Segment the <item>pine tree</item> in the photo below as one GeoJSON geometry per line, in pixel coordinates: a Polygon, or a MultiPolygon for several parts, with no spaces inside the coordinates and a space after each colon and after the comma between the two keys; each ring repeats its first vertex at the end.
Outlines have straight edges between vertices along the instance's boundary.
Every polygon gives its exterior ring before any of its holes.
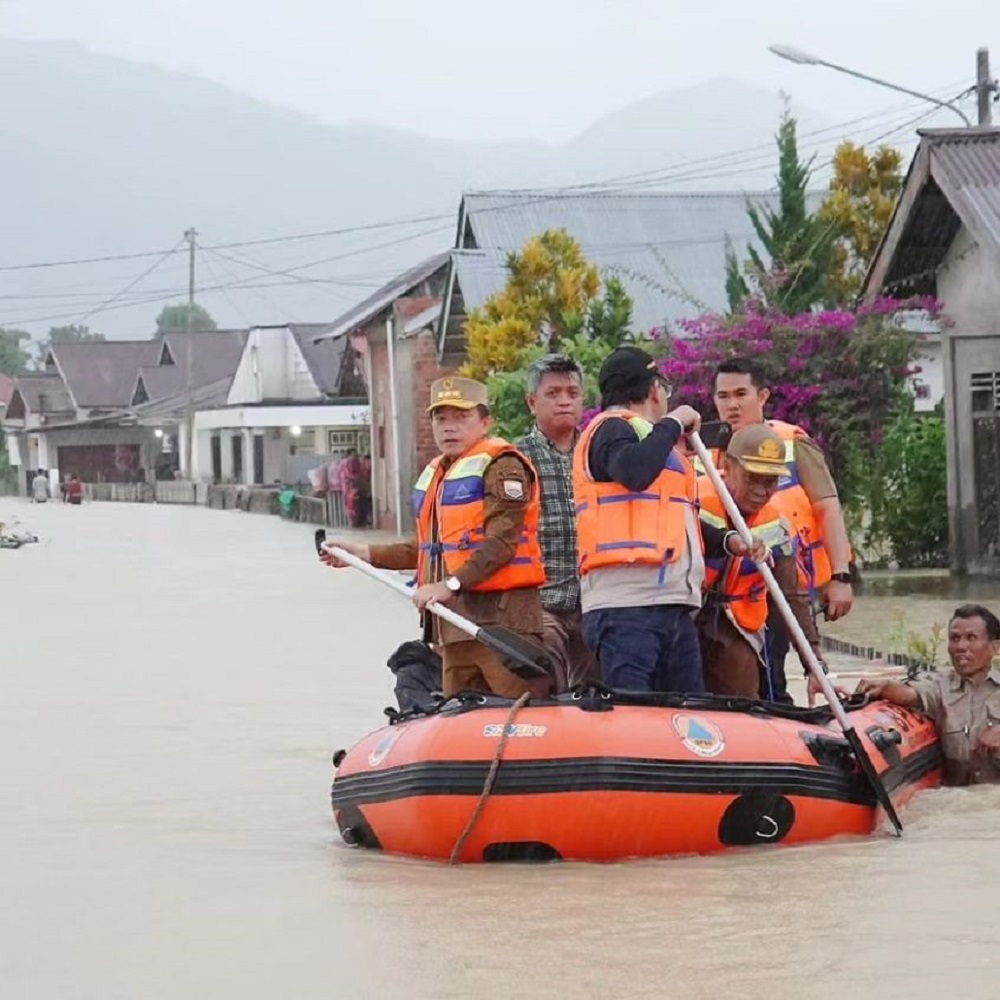
{"type": "Polygon", "coordinates": [[[743,267],[750,282],[744,281],[735,262],[735,254],[727,254],[727,289],[731,306],[752,291],[764,305],[790,314],[806,311],[827,301],[829,277],[840,232],[837,224],[808,212],[807,195],[812,173],[812,161],[804,162],[799,158],[796,121],[786,107],[776,138],[779,154],[778,188],[779,200],[777,209],[749,203],[747,213],[765,254],[761,254],[755,247],[748,247],[749,260],[743,267]]]}

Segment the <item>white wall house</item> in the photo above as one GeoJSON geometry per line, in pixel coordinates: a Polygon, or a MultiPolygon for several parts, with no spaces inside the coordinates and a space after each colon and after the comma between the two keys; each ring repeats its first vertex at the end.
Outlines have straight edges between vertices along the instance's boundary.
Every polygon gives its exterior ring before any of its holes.
{"type": "MultiPolygon", "coordinates": [[[[237,368],[222,405],[199,407],[194,415],[194,452],[188,473],[191,479],[250,484],[296,483],[306,480],[308,470],[353,447],[363,453],[370,449],[369,425],[370,413],[363,386],[353,372],[353,356],[346,341],[313,341],[330,328],[326,325],[294,324],[276,327],[257,327],[250,330],[237,368]]],[[[182,470],[188,465],[182,448],[182,470]]]]}

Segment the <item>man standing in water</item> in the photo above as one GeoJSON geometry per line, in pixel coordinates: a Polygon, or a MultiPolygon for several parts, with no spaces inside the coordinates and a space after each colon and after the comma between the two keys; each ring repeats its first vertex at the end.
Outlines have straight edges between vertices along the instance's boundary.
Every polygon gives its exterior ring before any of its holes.
{"type": "MultiPolygon", "coordinates": [[[[433,644],[442,657],[443,693],[446,697],[467,689],[515,698],[526,692],[544,694],[549,680],[527,682],[510,670],[496,654],[451,625],[426,612],[429,603],[446,603],[479,625],[503,625],[538,642],[543,634],[539,589],[546,581],[538,538],[539,488],[531,462],[508,442],[488,436],[491,425],[485,384],[458,377],[439,379],[431,387],[430,411],[435,442],[442,453],[423,470],[412,492],[418,536],[410,541],[381,546],[339,540],[333,543],[380,568],[418,571],[413,603],[424,614],[425,640],[433,644]]],[[[327,553],[321,559],[335,568],[344,565],[327,553]]]]}
{"type": "Polygon", "coordinates": [[[526,401],[535,422],[531,431],[517,441],[517,447],[532,461],[539,478],[541,511],[539,526],[539,537],[547,581],[541,592],[544,627],[544,642],[556,661],[556,688],[561,690],[601,676],[596,660],[583,641],[572,478],[572,460],[583,410],[583,374],[578,362],[564,355],[549,354],[532,363],[527,370],[526,401]]]}
{"type": "MultiPolygon", "coordinates": [[[[720,419],[730,424],[734,432],[746,426],[765,423],[775,431],[784,442],[789,475],[781,480],[774,502],[793,526],[800,543],[799,558],[806,577],[802,582],[811,594],[821,594],[828,620],[835,621],[849,613],[854,602],[849,570],[851,554],[847,531],[837,490],[822,451],[800,427],[780,421],[765,421],[764,407],[770,397],[761,365],[749,358],[734,358],[720,364],[716,370],[713,399],[720,419]]],[[[789,647],[789,641],[781,618],[772,610],[768,621],[770,684],[762,683],[761,696],[789,702],[784,666],[789,647]]]]}
{"type": "Polygon", "coordinates": [[[43,503],[47,502],[49,495],[49,481],[44,469],[38,469],[32,480],[31,486],[32,502],[37,503],[43,503]]]}
{"type": "Polygon", "coordinates": [[[948,652],[953,669],[928,674],[923,678],[908,683],[866,679],[861,681],[857,690],[874,700],[883,699],[906,708],[924,711],[932,717],[938,730],[945,762],[944,782],[951,785],[1000,783],[1000,671],[992,663],[1000,651],[1000,620],[985,607],[971,604],[961,606],[954,612],[948,628],[948,652]]]}

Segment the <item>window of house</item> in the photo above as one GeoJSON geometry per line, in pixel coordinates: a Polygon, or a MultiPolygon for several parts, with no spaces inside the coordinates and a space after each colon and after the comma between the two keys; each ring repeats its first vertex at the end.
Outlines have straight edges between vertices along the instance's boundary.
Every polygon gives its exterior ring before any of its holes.
{"type": "Polygon", "coordinates": [[[914,383],[914,395],[917,400],[929,400],[931,397],[930,385],[920,381],[914,383]]]}
{"type": "Polygon", "coordinates": [[[1000,409],[1000,372],[980,372],[971,374],[970,384],[972,408],[974,413],[993,412],[1000,409]]]}
{"type": "Polygon", "coordinates": [[[315,428],[303,427],[297,436],[291,436],[290,441],[290,453],[294,455],[313,455],[317,453],[316,448],[316,432],[315,428]]]}

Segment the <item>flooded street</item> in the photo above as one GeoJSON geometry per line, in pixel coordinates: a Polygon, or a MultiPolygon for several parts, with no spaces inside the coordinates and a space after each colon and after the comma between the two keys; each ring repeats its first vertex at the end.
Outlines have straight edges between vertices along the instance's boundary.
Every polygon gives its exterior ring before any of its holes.
{"type": "MultiPolygon", "coordinates": [[[[323,569],[312,555],[312,528],[260,516],[182,507],[92,504],[77,508],[0,499],[0,521],[16,513],[43,541],[0,555],[3,642],[0,780],[3,907],[0,922],[0,997],[54,1000],[277,998],[609,997],[702,1000],[759,995],[778,1000],[844,996],[853,1000],[946,997],[993,1000],[1000,994],[1000,787],[929,792],[904,814],[906,834],[755,853],[611,865],[445,867],[351,851],[337,837],[328,805],[332,752],[377,727],[392,696],[386,655],[415,630],[408,605],[356,574],[323,569]]],[[[871,642],[884,635],[890,610],[907,600],[871,589],[857,611],[858,635],[843,624],[830,634],[871,642]]],[[[911,629],[927,627],[963,599],[949,593],[911,605],[911,629]]]]}

